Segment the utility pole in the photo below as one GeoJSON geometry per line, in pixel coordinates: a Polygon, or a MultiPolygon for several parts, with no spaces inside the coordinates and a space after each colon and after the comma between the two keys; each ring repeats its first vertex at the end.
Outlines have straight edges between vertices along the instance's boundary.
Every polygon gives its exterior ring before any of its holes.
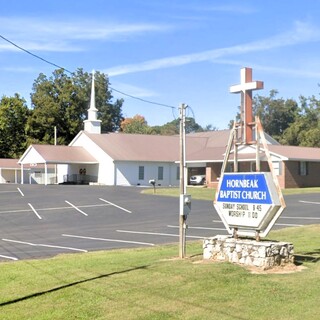
{"type": "MultiPolygon", "coordinates": [[[[58,127],[54,126],[54,144],[56,147],[57,143],[57,128],[58,127]]],[[[56,185],[58,183],[57,170],[57,164],[55,164],[55,181],[56,185]]]]}
{"type": "Polygon", "coordinates": [[[187,105],[181,103],[180,110],[180,197],[179,220],[179,257],[184,258],[186,254],[186,220],[187,218],[185,210],[186,188],[186,172],[185,149],[185,110],[187,105]]]}

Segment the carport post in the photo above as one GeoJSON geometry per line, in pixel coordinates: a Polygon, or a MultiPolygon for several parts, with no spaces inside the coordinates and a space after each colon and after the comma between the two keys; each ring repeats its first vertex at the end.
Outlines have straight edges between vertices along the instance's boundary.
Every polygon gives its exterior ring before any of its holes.
{"type": "Polygon", "coordinates": [[[45,185],[47,185],[47,164],[45,161],[45,185]]]}
{"type": "Polygon", "coordinates": [[[21,184],[24,184],[24,173],[23,175],[24,172],[23,165],[21,162],[21,184]]]}

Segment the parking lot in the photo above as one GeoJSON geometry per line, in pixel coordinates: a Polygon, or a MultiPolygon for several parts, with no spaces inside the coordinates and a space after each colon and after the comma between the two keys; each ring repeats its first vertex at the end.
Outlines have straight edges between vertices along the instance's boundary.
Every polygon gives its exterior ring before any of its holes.
{"type": "MultiPolygon", "coordinates": [[[[141,194],[141,188],[137,187],[81,186],[41,185],[19,185],[7,184],[0,187],[0,261],[11,261],[25,259],[42,258],[64,253],[71,253],[113,249],[117,248],[150,247],[167,243],[178,243],[179,239],[179,198],[141,194]]],[[[320,194],[305,194],[285,197],[287,208],[273,228],[279,228],[309,224],[315,224],[320,222],[320,194]]],[[[225,228],[214,209],[211,201],[192,200],[192,211],[188,218],[187,240],[201,239],[219,234],[226,234],[225,228]]]]}

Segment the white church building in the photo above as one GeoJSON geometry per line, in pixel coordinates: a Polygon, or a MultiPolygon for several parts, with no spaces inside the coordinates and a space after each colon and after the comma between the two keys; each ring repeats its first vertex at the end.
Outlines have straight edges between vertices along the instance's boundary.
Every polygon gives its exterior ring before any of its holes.
{"type": "Polygon", "coordinates": [[[18,161],[21,167],[21,183],[39,183],[43,184],[64,183],[70,183],[83,184],[94,183],[108,185],[148,185],[150,179],[155,179],[159,185],[179,185],[179,166],[176,162],[179,158],[179,139],[176,135],[166,137],[145,135],[113,133],[101,134],[101,120],[97,119],[97,111],[95,104],[94,78],[93,76],[90,105],[88,112],[88,119],[84,121],[84,130],[79,133],[68,146],[46,145],[30,145],[18,161]]]}

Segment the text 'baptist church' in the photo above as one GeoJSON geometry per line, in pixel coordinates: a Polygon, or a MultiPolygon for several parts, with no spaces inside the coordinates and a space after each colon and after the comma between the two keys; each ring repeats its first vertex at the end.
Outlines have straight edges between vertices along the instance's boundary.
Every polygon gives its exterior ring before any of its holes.
{"type": "Polygon", "coordinates": [[[259,189],[259,180],[257,179],[241,179],[243,180],[235,179],[229,179],[231,180],[226,180],[226,188],[228,188],[224,190],[220,190],[219,194],[219,198],[222,199],[231,199],[229,198],[235,199],[258,200],[267,200],[267,192],[265,191],[260,191],[259,189]],[[242,190],[229,190],[232,189],[236,189],[238,188],[242,188],[242,190]],[[253,190],[251,189],[258,189],[259,191],[253,190]],[[243,190],[245,189],[249,189],[251,190],[243,190]]]}

